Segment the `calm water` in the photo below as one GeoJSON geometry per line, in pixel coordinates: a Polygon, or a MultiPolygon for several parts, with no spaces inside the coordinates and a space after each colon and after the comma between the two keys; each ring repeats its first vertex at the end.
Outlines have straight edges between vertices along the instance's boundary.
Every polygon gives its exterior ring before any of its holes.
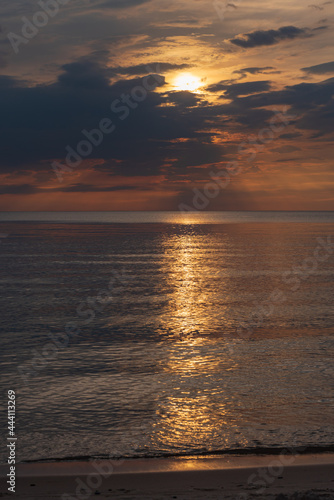
{"type": "MultiPolygon", "coordinates": [[[[91,456],[151,456],[171,454],[189,454],[247,448],[334,444],[334,384],[333,380],[334,326],[334,247],[320,248],[318,238],[334,240],[334,217],[332,213],[216,214],[103,213],[90,215],[86,225],[82,214],[35,214],[35,222],[4,222],[0,224],[1,286],[1,362],[3,374],[0,391],[16,390],[18,410],[17,431],[19,460],[91,456]],[[80,330],[69,338],[67,347],[50,348],[51,338],[66,342],[60,335],[70,325],[80,330]]],[[[14,214],[1,214],[1,220],[8,220],[14,214]]],[[[6,452],[2,449],[1,461],[6,459],[6,452]]]]}

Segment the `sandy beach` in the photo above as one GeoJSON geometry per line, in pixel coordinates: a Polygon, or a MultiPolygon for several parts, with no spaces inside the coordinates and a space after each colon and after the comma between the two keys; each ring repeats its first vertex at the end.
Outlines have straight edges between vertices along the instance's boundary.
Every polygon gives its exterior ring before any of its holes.
{"type": "MultiPolygon", "coordinates": [[[[86,500],[98,496],[101,500],[114,498],[122,500],[133,500],[138,499],[161,500],[173,499],[184,500],[192,499],[196,500],[264,498],[283,500],[291,498],[297,500],[334,499],[334,454],[326,454],[291,456],[293,455],[220,457],[193,459],[155,459],[116,461],[67,462],[22,464],[17,466],[16,490],[15,494],[8,491],[3,479],[1,485],[0,496],[28,500],[52,499],[73,500],[86,500]]],[[[0,469],[2,479],[6,475],[8,467],[3,464],[0,469]]]]}

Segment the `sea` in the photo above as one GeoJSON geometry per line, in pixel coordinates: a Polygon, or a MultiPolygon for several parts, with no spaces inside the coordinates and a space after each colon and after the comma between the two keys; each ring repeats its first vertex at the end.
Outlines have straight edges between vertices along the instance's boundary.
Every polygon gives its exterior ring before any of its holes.
{"type": "MultiPolygon", "coordinates": [[[[1,298],[1,403],[7,406],[7,391],[16,391],[16,435],[17,461],[74,460],[92,458],[195,457],[206,455],[236,453],[263,453],[288,447],[300,450],[324,450],[334,448],[334,212],[4,212],[0,214],[1,298]]],[[[1,448],[0,461],[6,463],[8,452],[5,443],[1,448]]],[[[6,414],[2,411],[1,424],[5,437],[7,432],[6,414]]]]}

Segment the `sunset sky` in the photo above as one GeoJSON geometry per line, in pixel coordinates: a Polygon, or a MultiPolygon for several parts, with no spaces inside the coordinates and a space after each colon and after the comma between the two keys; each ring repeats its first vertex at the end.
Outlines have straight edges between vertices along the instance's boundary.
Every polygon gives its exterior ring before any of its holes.
{"type": "Polygon", "coordinates": [[[0,97],[1,105],[0,210],[177,210],[181,203],[192,207],[194,195],[213,185],[213,173],[222,172],[233,162],[238,162],[238,171],[209,201],[205,210],[334,210],[333,126],[334,114],[334,67],[333,44],[334,2],[330,1],[310,5],[312,1],[286,0],[261,2],[253,0],[218,1],[202,0],[64,0],[57,1],[3,0],[0,5],[0,97]],[[270,127],[280,111],[286,116],[282,126],[270,127]],[[101,127],[103,132],[90,132],[101,127]]]}

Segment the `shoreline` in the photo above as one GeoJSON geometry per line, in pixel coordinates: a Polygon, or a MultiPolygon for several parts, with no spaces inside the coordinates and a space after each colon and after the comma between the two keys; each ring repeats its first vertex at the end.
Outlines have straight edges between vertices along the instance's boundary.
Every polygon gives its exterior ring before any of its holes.
{"type": "MultiPolygon", "coordinates": [[[[284,455],[260,455],[188,458],[177,458],[127,459],[123,461],[96,460],[92,461],[28,463],[17,465],[16,493],[10,493],[10,497],[28,500],[53,500],[57,498],[64,500],[87,500],[98,495],[101,500],[115,498],[121,500],[151,499],[156,500],[165,500],[173,498],[188,500],[234,499],[261,498],[276,499],[280,494],[279,500],[289,499],[293,494],[295,500],[302,494],[305,500],[311,495],[310,500],[318,498],[334,499],[334,453],[320,453],[318,454],[284,455]]],[[[0,471],[1,477],[5,477],[9,467],[1,464],[0,471]]],[[[2,495],[9,495],[3,480],[0,489],[2,495]]]]}
{"type": "MultiPolygon", "coordinates": [[[[285,457],[286,465],[290,467],[297,466],[334,465],[334,452],[307,453],[307,452],[282,454],[283,449],[280,454],[255,454],[225,455],[215,456],[211,453],[204,456],[195,455],[191,456],[156,457],[113,459],[106,459],[94,458],[67,460],[52,460],[18,463],[16,465],[18,476],[43,476],[48,475],[52,476],[80,474],[88,474],[95,471],[91,463],[111,463],[114,469],[112,474],[153,473],[158,472],[214,470],[237,469],[261,467],[267,467],[273,462],[278,463],[280,456],[285,457]]],[[[7,464],[0,464],[0,477],[5,476],[4,471],[8,468],[7,464]]],[[[281,463],[284,465],[284,458],[281,463]]]]}
{"type": "MultiPolygon", "coordinates": [[[[44,463],[73,462],[87,462],[93,460],[111,460],[115,461],[132,460],[152,460],[156,459],[160,460],[171,459],[179,460],[185,459],[185,460],[201,458],[205,459],[214,457],[216,458],[228,456],[236,457],[247,456],[253,457],[262,456],[276,456],[287,452],[296,455],[313,455],[334,453],[334,444],[315,446],[313,445],[289,447],[288,446],[274,447],[240,448],[234,448],[223,450],[218,450],[198,452],[192,454],[188,452],[180,453],[166,453],[153,455],[139,456],[108,457],[103,455],[99,456],[77,456],[53,457],[42,459],[23,460],[20,464],[39,464],[44,463]]],[[[4,464],[0,461],[0,467],[4,464]]]]}

